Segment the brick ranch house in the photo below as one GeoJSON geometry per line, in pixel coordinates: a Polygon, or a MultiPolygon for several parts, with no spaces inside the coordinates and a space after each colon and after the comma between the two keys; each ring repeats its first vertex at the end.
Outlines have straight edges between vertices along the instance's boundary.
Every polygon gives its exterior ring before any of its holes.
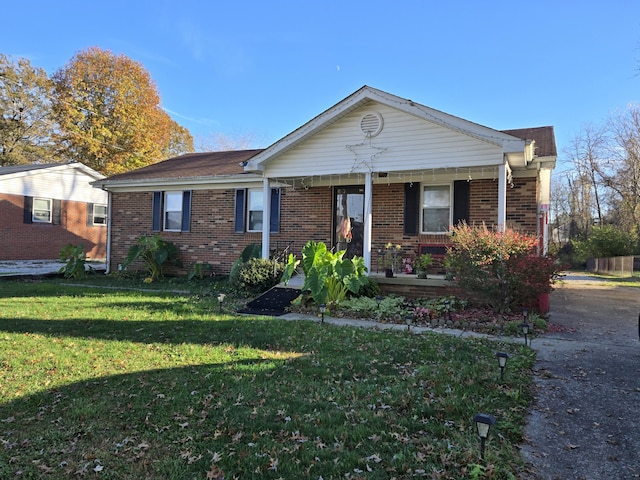
{"type": "Polygon", "coordinates": [[[57,260],[62,247],[70,243],[75,246],[82,244],[88,259],[102,260],[106,259],[108,193],[92,187],[91,182],[105,178],[102,174],[78,162],[50,164],[35,164],[0,167],[0,253],[0,260],[57,260]]]}
{"type": "MultiPolygon", "coordinates": [[[[545,252],[548,238],[547,225],[551,171],[555,167],[556,151],[553,127],[497,131],[370,87],[366,85],[266,149],[188,154],[93,183],[110,192],[109,269],[116,270],[137,238],[157,232],[178,246],[183,263],[209,263],[218,273],[226,273],[248,243],[261,243],[263,256],[287,246],[299,256],[302,247],[310,238],[363,257],[372,275],[376,273],[380,252],[388,242],[402,245],[402,257],[414,257],[420,250],[442,255],[450,241],[450,226],[464,220],[470,225],[484,223],[498,228],[511,227],[539,237],[540,252],[545,252]]],[[[378,279],[391,292],[395,284],[424,293],[425,289],[443,287],[444,280],[418,280],[412,274],[391,279],[378,279]]]]}

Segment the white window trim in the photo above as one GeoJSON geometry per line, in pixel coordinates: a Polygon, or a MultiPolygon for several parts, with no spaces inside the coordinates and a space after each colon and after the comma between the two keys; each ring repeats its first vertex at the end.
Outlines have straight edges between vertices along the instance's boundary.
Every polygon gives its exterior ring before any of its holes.
{"type": "Polygon", "coordinates": [[[180,219],[182,219],[183,210],[182,208],[184,195],[184,191],[164,191],[163,194],[163,204],[162,213],[163,231],[174,232],[181,232],[182,228],[181,221],[179,227],[173,229],[167,227],[167,212],[180,212],[180,219]],[[173,194],[180,195],[180,209],[168,211],[167,208],[168,203],[167,200],[167,196],[173,194]]]}
{"type": "Polygon", "coordinates": [[[449,188],[449,217],[448,224],[451,225],[453,221],[453,185],[450,181],[449,183],[429,184],[425,183],[421,184],[420,197],[420,234],[441,235],[445,235],[450,233],[448,228],[443,231],[426,231],[424,228],[424,191],[425,187],[443,187],[445,186],[449,188]]]}
{"type": "MultiPolygon", "coordinates": [[[[52,223],[53,209],[53,200],[51,199],[40,197],[33,197],[32,213],[31,211],[32,217],[32,223],[52,223]],[[37,218],[35,214],[36,208],[35,206],[37,201],[44,201],[48,202],[48,220],[46,221],[37,218]]],[[[40,209],[39,209],[39,211],[45,211],[40,209]]]]}
{"type": "Polygon", "coordinates": [[[93,223],[91,223],[95,226],[105,226],[107,225],[108,217],[108,209],[106,204],[93,204],[93,211],[92,213],[93,223]],[[96,214],[96,208],[98,207],[104,207],[104,215],[102,215],[96,214]],[[95,219],[98,217],[99,218],[104,218],[104,222],[102,223],[96,223],[95,219]]]}

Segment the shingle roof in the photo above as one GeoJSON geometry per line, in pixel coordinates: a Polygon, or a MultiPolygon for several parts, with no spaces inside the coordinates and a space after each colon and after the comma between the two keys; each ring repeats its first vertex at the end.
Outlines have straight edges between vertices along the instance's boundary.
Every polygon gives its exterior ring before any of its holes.
{"type": "Polygon", "coordinates": [[[557,156],[557,153],[553,126],[545,126],[539,127],[508,130],[502,130],[502,132],[525,140],[535,140],[535,155],[539,157],[553,157],[557,156]]]}
{"type": "Polygon", "coordinates": [[[59,166],[65,164],[55,163],[50,164],[29,164],[9,166],[0,167],[0,175],[19,173],[24,172],[53,167],[59,166]]]}
{"type": "Polygon", "coordinates": [[[192,153],[172,158],[132,171],[112,176],[105,180],[112,181],[175,178],[183,178],[236,175],[245,173],[242,163],[263,150],[261,149],[192,153]]]}

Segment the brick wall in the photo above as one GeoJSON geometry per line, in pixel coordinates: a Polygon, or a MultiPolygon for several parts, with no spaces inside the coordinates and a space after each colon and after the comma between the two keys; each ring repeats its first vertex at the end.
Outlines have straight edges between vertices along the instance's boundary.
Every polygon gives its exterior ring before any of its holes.
{"type": "MultiPolygon", "coordinates": [[[[537,200],[536,196],[537,178],[522,178],[514,179],[512,187],[507,187],[507,214],[506,218],[508,227],[529,235],[536,235],[537,229],[537,200]]],[[[494,226],[497,219],[498,207],[498,182],[491,180],[473,180],[470,185],[470,225],[480,225],[484,223],[489,227],[494,226]]]]}
{"type": "Polygon", "coordinates": [[[107,230],[106,226],[87,226],[87,204],[83,202],[61,201],[61,222],[57,225],[45,223],[36,223],[30,224],[24,223],[24,197],[14,195],[0,194],[0,260],[57,260],[61,248],[70,243],[74,245],[84,245],[84,249],[88,259],[106,259],[106,238],[107,230]]]}
{"type": "MultiPolygon", "coordinates": [[[[194,190],[192,199],[191,232],[161,232],[162,237],[178,246],[181,261],[187,267],[194,262],[210,263],[216,273],[226,274],[243,249],[250,243],[261,243],[261,233],[234,233],[235,189],[222,190],[194,190]]],[[[289,250],[300,258],[301,249],[308,240],[323,241],[330,247],[332,241],[333,201],[333,189],[326,187],[313,187],[306,190],[286,188],[282,190],[281,205],[280,232],[270,235],[271,248],[280,250],[290,245],[289,250]]],[[[403,245],[403,256],[415,256],[419,245],[426,243],[449,243],[448,235],[422,235],[408,236],[403,233],[404,184],[381,185],[374,186],[372,217],[372,270],[376,268],[377,253],[388,242],[403,245]]],[[[151,212],[152,192],[119,193],[112,194],[112,235],[111,270],[116,272],[118,264],[123,262],[128,250],[140,236],[153,234],[151,212]]],[[[535,179],[519,181],[508,193],[507,205],[515,212],[508,220],[522,228],[535,230],[535,179]]],[[[492,226],[497,217],[497,183],[490,180],[473,180],[471,187],[471,222],[484,222],[492,226]]]]}
{"type": "MultiPolygon", "coordinates": [[[[235,215],[235,190],[193,190],[192,197],[191,232],[160,232],[163,238],[178,245],[180,259],[186,268],[194,262],[211,264],[216,273],[226,274],[246,246],[252,243],[262,244],[261,233],[236,233],[234,221],[235,215]]],[[[306,190],[283,189],[281,196],[281,219],[279,232],[270,234],[270,248],[281,250],[290,244],[289,251],[300,257],[302,246],[311,239],[329,244],[331,237],[332,190],[328,188],[313,188],[306,190]]],[[[119,193],[112,194],[112,234],[111,271],[117,271],[118,264],[122,263],[129,249],[141,235],[153,235],[151,214],[152,192],[119,193]]]]}

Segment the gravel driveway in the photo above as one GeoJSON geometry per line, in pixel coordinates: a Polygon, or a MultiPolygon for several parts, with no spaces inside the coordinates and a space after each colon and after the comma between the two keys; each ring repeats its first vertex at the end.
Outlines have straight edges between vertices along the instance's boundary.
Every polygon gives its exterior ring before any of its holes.
{"type": "Polygon", "coordinates": [[[640,425],[638,421],[640,402],[640,345],[638,327],[640,308],[640,289],[628,287],[607,287],[597,282],[568,277],[551,295],[550,323],[559,331],[534,340],[533,347],[538,353],[535,369],[536,399],[525,429],[526,442],[522,449],[523,455],[532,463],[532,473],[529,479],[625,479],[640,478],[640,425]]]}

